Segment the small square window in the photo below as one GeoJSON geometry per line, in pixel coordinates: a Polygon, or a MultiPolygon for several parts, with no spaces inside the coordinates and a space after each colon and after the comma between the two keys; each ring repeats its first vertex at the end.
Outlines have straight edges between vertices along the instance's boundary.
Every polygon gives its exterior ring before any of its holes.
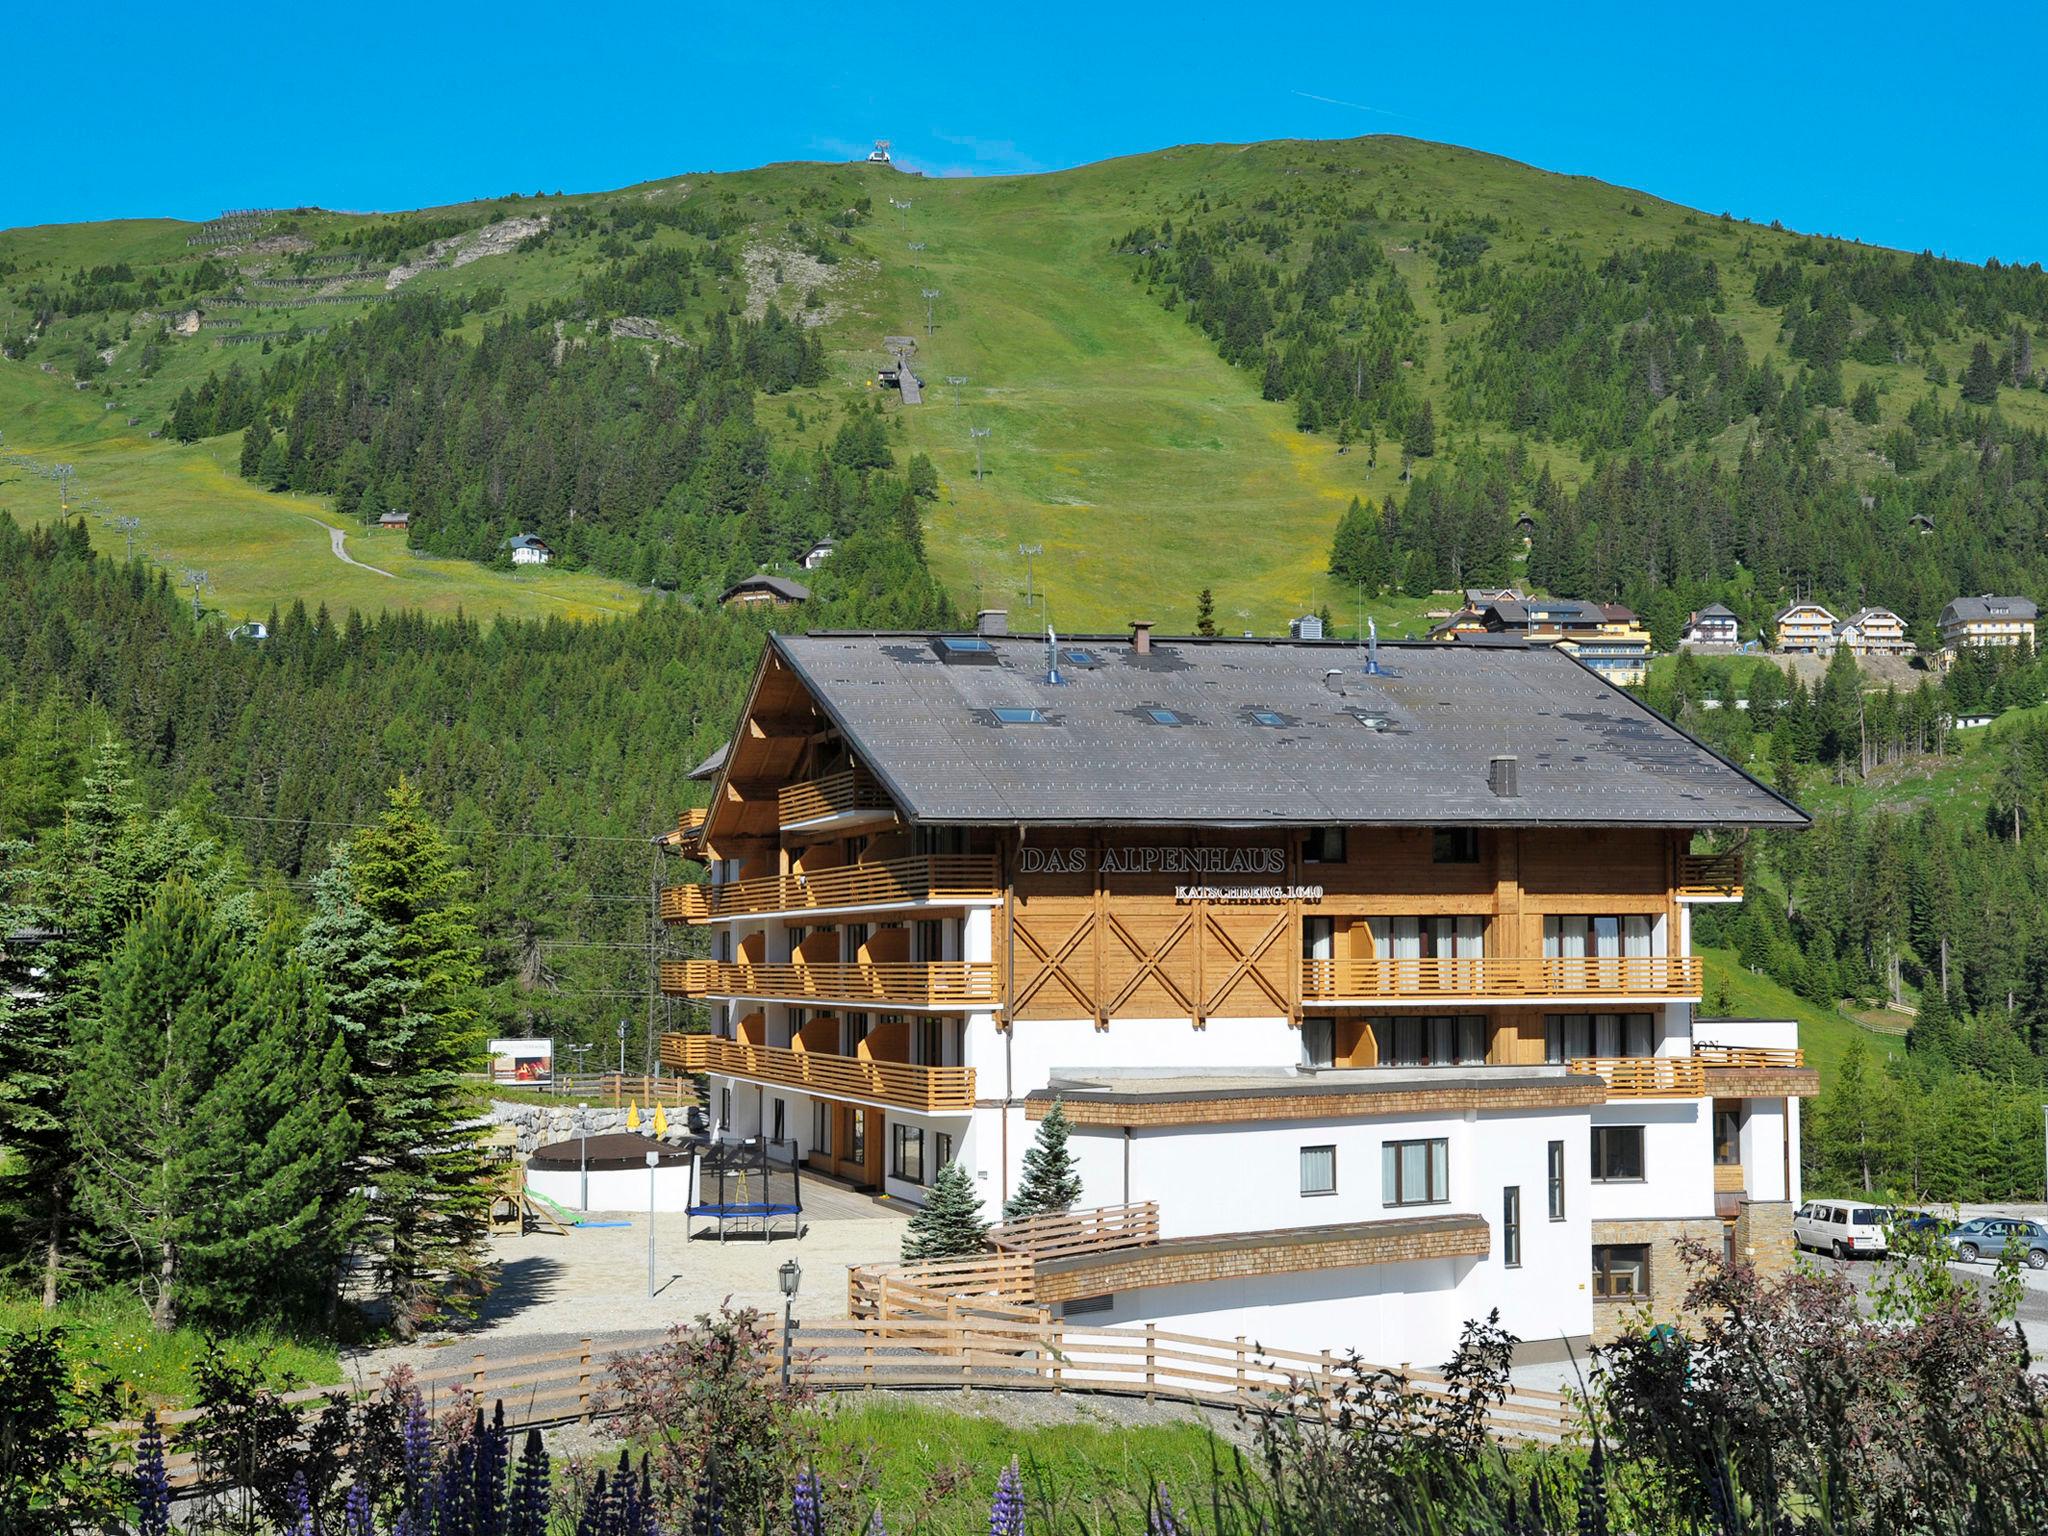
{"type": "Polygon", "coordinates": [[[1283,727],[1286,723],[1285,717],[1271,710],[1256,710],[1251,712],[1251,719],[1261,727],[1278,728],[1283,727]]]}
{"type": "Polygon", "coordinates": [[[1074,648],[1063,650],[1062,655],[1067,664],[1083,668],[1093,668],[1101,665],[1101,658],[1095,652],[1086,649],[1074,648]]]}
{"type": "Polygon", "coordinates": [[[1300,1148],[1300,1193],[1304,1196],[1332,1195],[1336,1192],[1335,1145],[1319,1145],[1300,1148]]]}
{"type": "Polygon", "coordinates": [[[1170,726],[1178,726],[1188,723],[1186,718],[1174,710],[1162,708],[1150,708],[1146,712],[1154,723],[1170,726]]]}
{"type": "Polygon", "coordinates": [[[1024,708],[1014,707],[997,707],[991,711],[999,724],[1008,725],[1025,725],[1045,723],[1046,718],[1043,711],[1035,707],[1024,708]]]}
{"type": "Polygon", "coordinates": [[[1311,828],[1304,835],[1302,856],[1305,862],[1326,863],[1342,863],[1346,861],[1346,832],[1341,826],[1311,828]]]}
{"type": "Polygon", "coordinates": [[[1595,1126],[1591,1134],[1591,1177],[1594,1182],[1641,1182],[1644,1178],[1644,1126],[1595,1126]]]}
{"type": "Polygon", "coordinates": [[[1477,863],[1479,859],[1477,828],[1438,828],[1433,830],[1433,862],[1441,864],[1464,864],[1477,863]]]}
{"type": "Polygon", "coordinates": [[[1594,1293],[1596,1298],[1609,1299],[1646,1297],[1649,1293],[1648,1283],[1649,1250],[1646,1244],[1597,1245],[1592,1248],[1594,1293]]]}

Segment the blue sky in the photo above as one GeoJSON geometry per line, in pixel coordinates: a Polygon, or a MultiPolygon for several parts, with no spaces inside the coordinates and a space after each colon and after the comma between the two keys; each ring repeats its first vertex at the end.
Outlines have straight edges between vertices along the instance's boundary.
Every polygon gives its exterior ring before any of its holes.
{"type": "Polygon", "coordinates": [[[786,158],[847,158],[886,136],[904,160],[937,175],[1049,170],[1183,142],[1397,133],[1452,142],[1644,190],[1701,208],[1969,259],[2048,260],[2048,115],[2032,85],[2048,27],[2043,7],[1814,6],[1518,5],[1158,6],[921,7],[907,4],[706,8],[598,3],[315,7],[317,27],[281,8],[218,4],[180,12],[116,2],[92,7],[22,6],[8,26],[11,56],[46,63],[16,76],[15,140],[0,147],[0,226],[134,215],[208,216],[226,206],[306,204],[390,210],[513,191],[593,190],[686,171],[737,169],[786,158]]]}

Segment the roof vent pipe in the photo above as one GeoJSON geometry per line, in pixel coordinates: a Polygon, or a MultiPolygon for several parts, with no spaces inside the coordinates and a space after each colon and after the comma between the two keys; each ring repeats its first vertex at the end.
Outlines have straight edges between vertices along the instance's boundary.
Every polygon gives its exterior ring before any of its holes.
{"type": "Polygon", "coordinates": [[[1130,621],[1132,648],[1137,655],[1148,655],[1151,649],[1151,631],[1154,621],[1130,621]]]}
{"type": "Polygon", "coordinates": [[[976,633],[985,636],[1002,636],[1008,634],[1007,609],[983,609],[978,611],[976,622],[976,633]]]}
{"type": "Polygon", "coordinates": [[[1518,773],[1518,759],[1511,755],[1493,757],[1490,762],[1488,774],[1488,785],[1493,794],[1502,798],[1519,798],[1518,773]]]}

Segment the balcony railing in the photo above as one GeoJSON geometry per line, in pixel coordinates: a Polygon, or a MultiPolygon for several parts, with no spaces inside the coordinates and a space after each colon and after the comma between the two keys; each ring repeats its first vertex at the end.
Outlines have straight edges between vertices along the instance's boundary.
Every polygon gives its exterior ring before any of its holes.
{"type": "Polygon", "coordinates": [[[927,1112],[969,1112],[973,1107],[975,1095],[974,1069],[966,1067],[936,1067],[900,1062],[855,1058],[820,1052],[748,1044],[709,1035],[667,1034],[661,1040],[663,1065],[684,1072],[713,1072],[802,1090],[823,1096],[867,1100],[927,1112]]]}
{"type": "Polygon", "coordinates": [[[1681,899],[1735,901],[1743,898],[1744,862],[1741,853],[1728,852],[1716,854],[1683,854],[1679,856],[1677,872],[1677,893],[1681,899]]]}
{"type": "Polygon", "coordinates": [[[785,828],[861,811],[891,812],[894,808],[893,803],[872,776],[863,769],[849,769],[813,780],[791,783],[780,788],[777,796],[779,825],[785,828]]]}
{"type": "Polygon", "coordinates": [[[995,899],[999,894],[996,860],[980,855],[934,855],[871,863],[861,863],[813,872],[759,878],[720,885],[690,885],[665,888],[661,895],[661,915],[665,921],[698,923],[744,915],[995,899]]]}
{"type": "Polygon", "coordinates": [[[1700,1063],[1690,1057],[1585,1057],[1571,1059],[1568,1064],[1569,1072],[1597,1075],[1607,1081],[1609,1098],[1694,1098],[1704,1096],[1707,1090],[1704,1071],[1700,1063]]]}
{"type": "Polygon", "coordinates": [[[768,964],[689,960],[662,962],[659,982],[664,993],[691,997],[722,996],[776,999],[864,1008],[926,1009],[993,1006],[997,999],[996,970],[991,962],[768,964]]]}
{"type": "Polygon", "coordinates": [[[1455,958],[1311,960],[1303,961],[1303,997],[1308,1001],[1393,1003],[1498,999],[1698,998],[1701,994],[1701,961],[1696,957],[1641,957],[1521,958],[1455,958]]]}
{"type": "Polygon", "coordinates": [[[1705,1068],[1729,1068],[1747,1070],[1777,1070],[1805,1067],[1803,1048],[1788,1048],[1730,1047],[1695,1043],[1692,1057],[1705,1068]]]}

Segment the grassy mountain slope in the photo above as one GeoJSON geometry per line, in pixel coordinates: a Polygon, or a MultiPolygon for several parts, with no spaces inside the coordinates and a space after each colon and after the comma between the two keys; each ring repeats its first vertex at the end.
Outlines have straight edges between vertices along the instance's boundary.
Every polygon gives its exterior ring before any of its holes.
{"type": "MultiPolygon", "coordinates": [[[[853,406],[871,397],[884,334],[916,334],[927,404],[892,408],[896,443],[934,459],[942,492],[926,523],[931,560],[963,606],[1025,606],[1022,543],[1042,543],[1033,582],[1062,628],[1112,627],[1133,616],[1188,628],[1199,588],[1214,588],[1219,626],[1275,632],[1291,614],[1326,603],[1348,624],[1358,605],[1324,574],[1334,524],[1353,496],[1380,500],[1403,490],[1396,443],[1341,450],[1333,434],[1298,432],[1292,404],[1263,398],[1257,372],[1232,366],[1117,246],[1131,229],[1219,211],[1370,209],[1370,238],[1405,288],[1415,319],[1402,379],[1437,408],[1440,463],[1509,444],[1515,435],[1457,396],[1452,361],[1481,343],[1489,317],[1446,304],[1436,242],[1451,230],[1485,231],[1486,259],[1520,272],[1572,253],[1593,264],[1619,248],[1688,245],[1721,272],[1720,323],[1793,376],[1781,315],[1753,297],[1754,274],[1799,250],[1800,236],[1704,214],[1586,178],[1557,176],[1476,152],[1400,139],[1188,147],[1043,176],[927,181],[880,168],[794,164],[563,198],[507,198],[389,218],[300,212],[266,225],[314,246],[302,257],[245,246],[209,270],[186,225],[158,220],[0,232],[0,336],[35,336],[27,359],[0,361],[0,428],[10,449],[70,454],[115,515],[138,515],[157,559],[211,569],[224,608],[255,613],[286,591],[344,606],[396,602],[598,614],[632,600],[628,588],[555,570],[541,578],[407,567],[395,582],[333,560],[303,512],[220,474],[233,442],[179,446],[148,439],[179,390],[234,362],[262,366],[260,345],[221,346],[224,336],[271,334],[274,350],[305,346],[291,326],[342,326],[382,301],[384,269],[505,218],[629,218],[635,209],[717,211],[724,243],[747,251],[745,271],[711,275],[665,326],[692,338],[715,312],[758,307],[780,266],[790,279],[774,295],[785,313],[815,303],[829,353],[828,381],[762,400],[757,413],[783,447],[822,446],[853,406]],[[122,262],[136,281],[112,288],[106,306],[44,316],[51,293],[122,262]],[[157,316],[182,314],[197,298],[207,324],[196,336],[161,339],[144,367],[157,316]],[[85,348],[113,353],[80,393],[70,378],[85,348]],[[840,231],[827,217],[865,197],[869,213],[840,231]],[[973,428],[985,428],[985,479],[975,480],[973,428]],[[241,308],[204,303],[239,282],[241,308]],[[331,274],[326,287],[276,281],[331,274]]],[[[471,335],[495,315],[573,296],[610,259],[600,241],[550,238],[412,277],[407,289],[469,298],[471,335]]],[[[1911,362],[1842,364],[1843,387],[1877,386],[1878,421],[1825,412],[1822,452],[1850,479],[1880,474],[1879,444],[1924,393],[1926,364],[1939,361],[1953,381],[1935,392],[1952,405],[1973,338],[1966,331],[1916,340],[1911,362]]],[[[1530,454],[1568,488],[1592,472],[1580,445],[1535,441],[1530,454]]],[[[1389,595],[1371,606],[1385,633],[1416,628],[1430,598],[1389,595]]],[[[2048,428],[2048,393],[2009,389],[1999,407],[2016,426],[2048,428]]],[[[649,224],[610,255],[702,241],[674,226],[649,224]]],[[[1256,255],[1280,277],[1300,271],[1305,250],[1284,242],[1256,255]]],[[[1750,432],[1740,420],[1711,441],[1712,454],[1733,464],[1750,432]]],[[[2,486],[0,503],[39,516],[44,491],[2,486]]],[[[359,558],[386,545],[352,534],[359,558]]]]}

